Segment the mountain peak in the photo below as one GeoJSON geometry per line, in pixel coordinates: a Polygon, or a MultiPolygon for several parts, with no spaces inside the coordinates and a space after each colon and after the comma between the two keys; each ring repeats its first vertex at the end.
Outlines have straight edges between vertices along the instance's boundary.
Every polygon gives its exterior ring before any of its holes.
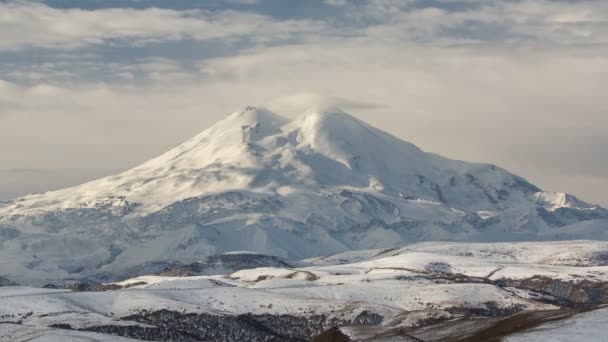
{"type": "Polygon", "coordinates": [[[288,122],[289,120],[275,113],[264,107],[246,106],[233,113],[224,120],[231,121],[237,121],[243,124],[251,124],[260,123],[260,125],[276,126],[280,126],[288,122]]]}
{"type": "Polygon", "coordinates": [[[337,107],[316,107],[308,110],[292,121],[291,126],[300,130],[302,136],[306,138],[312,145],[320,144],[327,146],[328,143],[337,143],[350,145],[365,141],[370,142],[369,139],[376,140],[376,143],[382,143],[383,138],[382,135],[389,135],[380,131],[367,124],[337,107]]]}
{"type": "Polygon", "coordinates": [[[281,132],[281,127],[289,121],[289,120],[263,107],[246,106],[231,115],[227,118],[217,124],[224,131],[229,130],[231,131],[240,129],[241,138],[241,142],[248,143],[259,140],[268,136],[277,134],[281,132]]]}
{"type": "Polygon", "coordinates": [[[334,106],[317,106],[309,108],[305,111],[292,122],[300,126],[313,125],[319,127],[330,125],[339,126],[348,124],[352,122],[357,122],[366,125],[362,121],[347,113],[338,107],[334,106]]]}
{"type": "Polygon", "coordinates": [[[536,192],[533,196],[537,204],[544,206],[551,210],[555,210],[561,208],[572,208],[589,209],[597,207],[589,203],[583,201],[573,195],[561,192],[542,192],[536,192]]]}

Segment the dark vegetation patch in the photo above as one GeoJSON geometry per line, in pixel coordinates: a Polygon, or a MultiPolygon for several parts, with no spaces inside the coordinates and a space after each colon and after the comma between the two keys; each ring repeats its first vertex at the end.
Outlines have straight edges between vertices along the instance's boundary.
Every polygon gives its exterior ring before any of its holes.
{"type": "Polygon", "coordinates": [[[158,273],[158,275],[176,277],[182,277],[200,275],[208,275],[230,273],[241,270],[265,267],[293,268],[280,257],[255,254],[224,254],[206,257],[201,261],[186,265],[174,265],[166,268],[158,273]]]}
{"type": "MultiPolygon", "coordinates": [[[[286,315],[256,314],[246,314],[235,316],[221,316],[202,313],[183,313],[167,310],[151,311],[143,310],[137,313],[121,318],[123,319],[148,324],[154,327],[132,326],[116,326],[112,325],[91,327],[82,330],[145,340],[167,341],[309,341],[313,337],[332,327],[348,325],[378,325],[383,321],[383,317],[376,314],[364,311],[351,321],[323,315],[312,315],[305,317],[286,315]]],[[[67,324],[60,327],[67,329],[72,328],[67,324]]]]}
{"type": "Polygon", "coordinates": [[[314,337],[313,336],[312,342],[349,342],[351,341],[349,337],[341,332],[337,327],[336,327],[329,329],[314,337]]]}
{"type": "Polygon", "coordinates": [[[521,304],[517,304],[507,307],[503,307],[499,306],[497,302],[492,301],[488,301],[484,303],[483,307],[468,307],[454,306],[445,310],[450,313],[455,315],[470,316],[493,317],[502,317],[516,313],[525,310],[526,306],[521,304]]]}

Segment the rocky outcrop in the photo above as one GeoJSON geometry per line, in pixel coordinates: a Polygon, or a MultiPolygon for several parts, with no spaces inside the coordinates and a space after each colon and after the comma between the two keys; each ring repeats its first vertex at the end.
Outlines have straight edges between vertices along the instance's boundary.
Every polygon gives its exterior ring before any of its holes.
{"type": "Polygon", "coordinates": [[[279,257],[259,254],[245,253],[232,253],[206,257],[202,261],[185,265],[179,265],[168,267],[157,274],[163,276],[180,277],[200,275],[210,275],[231,273],[241,270],[258,268],[263,267],[268,267],[291,268],[289,264],[279,257]]]}

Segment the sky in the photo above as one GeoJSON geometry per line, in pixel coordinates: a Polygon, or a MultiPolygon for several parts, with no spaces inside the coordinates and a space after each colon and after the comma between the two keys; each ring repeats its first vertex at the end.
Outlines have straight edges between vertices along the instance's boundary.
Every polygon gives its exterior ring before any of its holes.
{"type": "Polygon", "coordinates": [[[264,106],[289,117],[321,102],[336,105],[367,122],[431,152],[456,159],[497,164],[525,178],[547,191],[571,192],[589,202],[608,205],[608,1],[490,0],[198,0],[86,0],[0,1],[0,199],[6,200],[30,193],[62,188],[131,168],[171,148],[246,105],[264,106]]]}

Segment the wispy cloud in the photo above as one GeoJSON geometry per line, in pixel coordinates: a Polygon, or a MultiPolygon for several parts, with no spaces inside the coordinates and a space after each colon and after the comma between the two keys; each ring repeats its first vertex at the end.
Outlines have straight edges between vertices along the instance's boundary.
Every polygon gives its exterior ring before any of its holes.
{"type": "Polygon", "coordinates": [[[362,22],[371,21],[367,31],[368,35],[380,39],[387,39],[435,43],[488,42],[516,42],[566,44],[587,44],[608,43],[608,3],[601,1],[560,1],[538,0],[502,1],[439,1],[460,6],[424,6],[424,2],[381,0],[370,0],[357,7],[352,7],[349,12],[349,16],[362,22]]]}
{"type": "Polygon", "coordinates": [[[47,170],[40,169],[36,168],[26,168],[22,167],[20,168],[16,168],[0,169],[0,173],[5,174],[21,174],[25,173],[32,174],[38,174],[47,172],[47,170]]]}
{"type": "MultiPolygon", "coordinates": [[[[540,0],[502,1],[441,1],[430,6],[418,1],[369,0],[353,2],[330,0],[325,3],[343,7],[342,15],[331,18],[278,19],[249,11],[245,12],[225,9],[211,11],[202,9],[180,10],[165,8],[108,8],[92,10],[52,8],[42,3],[26,2],[0,3],[0,49],[20,49],[32,47],[72,49],[101,44],[120,45],[143,45],[155,42],[178,40],[237,42],[241,40],[252,43],[271,43],[327,37],[371,37],[375,39],[405,42],[448,43],[505,41],[543,42],[557,44],[587,44],[608,43],[608,3],[601,1],[579,1],[575,2],[540,0]],[[440,6],[442,2],[453,6],[440,6]]],[[[255,1],[245,0],[247,4],[255,5],[255,1]]]]}
{"type": "Polygon", "coordinates": [[[251,12],[192,10],[180,10],[153,8],[142,9],[120,8],[90,10],[53,8],[39,3],[20,2],[16,3],[0,3],[0,49],[15,49],[33,47],[71,49],[97,44],[112,43],[144,44],[155,41],[188,39],[193,40],[226,40],[246,38],[255,42],[264,42],[290,38],[295,36],[321,32],[324,28],[323,23],[313,20],[277,20],[251,12]]]}

